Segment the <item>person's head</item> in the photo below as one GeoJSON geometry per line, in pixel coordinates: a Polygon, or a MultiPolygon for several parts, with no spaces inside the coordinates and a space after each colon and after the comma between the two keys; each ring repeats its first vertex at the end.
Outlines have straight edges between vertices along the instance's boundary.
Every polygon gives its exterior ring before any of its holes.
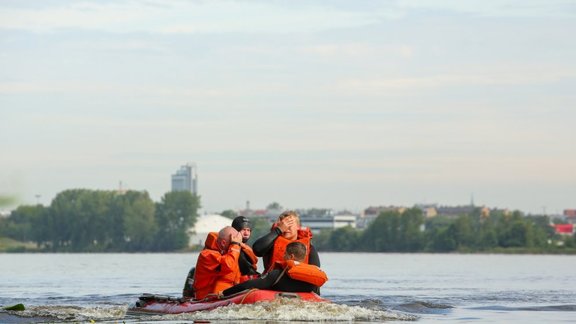
{"type": "Polygon", "coordinates": [[[219,231],[218,236],[217,244],[221,251],[226,251],[228,248],[230,244],[232,236],[237,235],[238,231],[232,227],[230,226],[226,226],[219,231]]]}
{"type": "Polygon", "coordinates": [[[300,219],[298,213],[292,210],[287,210],[289,211],[285,211],[279,215],[278,220],[284,222],[288,221],[289,226],[283,231],[282,236],[289,240],[296,240],[298,236],[298,230],[300,227],[300,219]]]}
{"type": "Polygon", "coordinates": [[[284,260],[292,260],[302,262],[304,262],[306,255],[306,247],[303,243],[299,242],[290,242],[286,247],[285,253],[284,256],[284,260]]]}
{"type": "Polygon", "coordinates": [[[232,223],[232,227],[242,234],[242,240],[245,244],[248,241],[251,235],[251,227],[250,220],[247,218],[243,216],[239,216],[234,219],[232,223]]]}

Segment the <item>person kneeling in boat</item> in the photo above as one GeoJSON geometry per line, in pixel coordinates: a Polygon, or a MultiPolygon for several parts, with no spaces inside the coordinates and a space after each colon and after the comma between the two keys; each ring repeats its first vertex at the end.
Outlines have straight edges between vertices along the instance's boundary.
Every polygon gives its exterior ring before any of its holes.
{"type": "Polygon", "coordinates": [[[317,292],[319,289],[328,279],[325,273],[317,266],[304,263],[306,255],[306,246],[298,241],[287,244],[283,261],[277,262],[275,268],[260,278],[251,280],[245,282],[234,286],[223,291],[222,296],[228,296],[252,288],[280,291],[287,292],[317,292]]]}
{"type": "Polygon", "coordinates": [[[306,247],[306,255],[302,262],[320,267],[320,259],[315,247],[311,244],[312,232],[307,228],[301,227],[298,213],[289,209],[280,214],[277,221],[273,225],[269,233],[256,240],[253,245],[253,250],[256,256],[263,258],[265,273],[271,271],[277,261],[282,261],[286,247],[289,243],[297,241],[303,243],[306,247]]]}
{"type": "Polygon", "coordinates": [[[256,279],[261,275],[257,270],[257,265],[258,259],[254,253],[252,249],[247,243],[250,238],[251,234],[251,227],[250,220],[243,216],[237,216],[233,221],[231,226],[239,232],[242,236],[241,251],[239,259],[239,266],[241,273],[240,281],[241,283],[251,279],[256,279]]]}
{"type": "Polygon", "coordinates": [[[199,254],[195,269],[193,283],[194,297],[197,301],[203,299],[212,294],[217,295],[224,290],[234,285],[239,283],[240,273],[238,262],[240,251],[240,244],[242,241],[242,235],[231,226],[226,226],[218,233],[213,232],[208,234],[205,243],[205,247],[199,254]]]}

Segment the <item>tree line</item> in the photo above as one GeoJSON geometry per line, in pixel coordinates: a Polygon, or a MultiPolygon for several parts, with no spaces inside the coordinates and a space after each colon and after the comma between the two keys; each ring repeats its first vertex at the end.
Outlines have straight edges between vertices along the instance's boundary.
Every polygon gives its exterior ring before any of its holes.
{"type": "Polygon", "coordinates": [[[555,233],[548,216],[525,217],[521,212],[517,211],[510,213],[494,212],[489,215],[483,215],[480,209],[475,209],[472,213],[453,218],[438,216],[426,220],[420,208],[411,208],[402,213],[397,211],[389,211],[383,212],[363,231],[349,227],[345,227],[330,231],[323,231],[314,237],[315,246],[321,251],[360,252],[517,252],[544,253],[565,252],[576,253],[576,240],[574,236],[562,237],[555,233]]]}
{"type": "MultiPolygon", "coordinates": [[[[189,240],[187,230],[195,224],[200,203],[200,197],[184,191],[166,193],[159,202],[153,202],[147,192],[131,191],[120,193],[113,191],[100,191],[81,189],[73,189],[59,193],[47,208],[41,205],[21,206],[12,212],[8,218],[0,219],[0,237],[6,237],[23,242],[34,242],[40,251],[63,252],[139,252],[174,251],[187,248],[189,240]]],[[[485,216],[478,207],[472,213],[453,218],[438,216],[427,219],[419,208],[412,208],[402,211],[384,211],[364,230],[347,227],[324,231],[314,235],[313,241],[318,251],[365,252],[529,252],[540,253],[565,252],[576,253],[576,240],[574,236],[560,237],[555,233],[548,216],[525,217],[520,211],[509,213],[497,211],[485,216]]],[[[270,231],[270,223],[264,218],[253,218],[251,242],[270,231]]],[[[232,210],[221,213],[230,218],[237,216],[232,210]]]]}
{"type": "Polygon", "coordinates": [[[73,189],[60,192],[47,207],[41,205],[21,206],[14,210],[7,219],[0,219],[0,236],[7,237],[23,242],[35,242],[40,250],[55,252],[128,252],[151,251],[174,251],[188,246],[188,229],[195,223],[200,205],[199,197],[185,191],[169,192],[162,197],[160,202],[153,202],[147,192],[133,191],[123,192],[80,189],[73,189]]]}

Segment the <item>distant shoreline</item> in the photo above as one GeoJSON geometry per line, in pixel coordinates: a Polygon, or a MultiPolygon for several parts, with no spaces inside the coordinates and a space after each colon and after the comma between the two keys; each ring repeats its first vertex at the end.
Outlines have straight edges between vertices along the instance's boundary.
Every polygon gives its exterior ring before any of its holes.
{"type": "MultiPolygon", "coordinates": [[[[560,250],[548,250],[526,249],[511,248],[509,249],[498,249],[487,251],[463,251],[441,252],[419,251],[408,252],[402,251],[393,252],[393,251],[380,252],[366,251],[319,251],[320,254],[325,253],[351,253],[374,254],[440,254],[445,255],[449,254],[468,255],[485,255],[494,254],[503,255],[507,254],[512,255],[576,255],[576,248],[568,248],[560,250]]],[[[9,249],[0,249],[0,254],[181,254],[196,253],[200,251],[196,249],[173,251],[166,251],[162,252],[156,251],[141,251],[137,252],[129,251],[94,252],[88,251],[57,251],[9,249]]]]}

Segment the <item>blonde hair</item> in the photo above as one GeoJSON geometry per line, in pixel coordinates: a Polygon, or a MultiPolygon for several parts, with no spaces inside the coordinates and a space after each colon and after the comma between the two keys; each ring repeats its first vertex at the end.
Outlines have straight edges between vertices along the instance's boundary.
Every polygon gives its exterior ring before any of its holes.
{"type": "Polygon", "coordinates": [[[278,220],[281,220],[288,217],[293,216],[296,218],[298,226],[300,226],[300,219],[299,215],[296,211],[292,210],[286,210],[279,215],[278,220]]]}

